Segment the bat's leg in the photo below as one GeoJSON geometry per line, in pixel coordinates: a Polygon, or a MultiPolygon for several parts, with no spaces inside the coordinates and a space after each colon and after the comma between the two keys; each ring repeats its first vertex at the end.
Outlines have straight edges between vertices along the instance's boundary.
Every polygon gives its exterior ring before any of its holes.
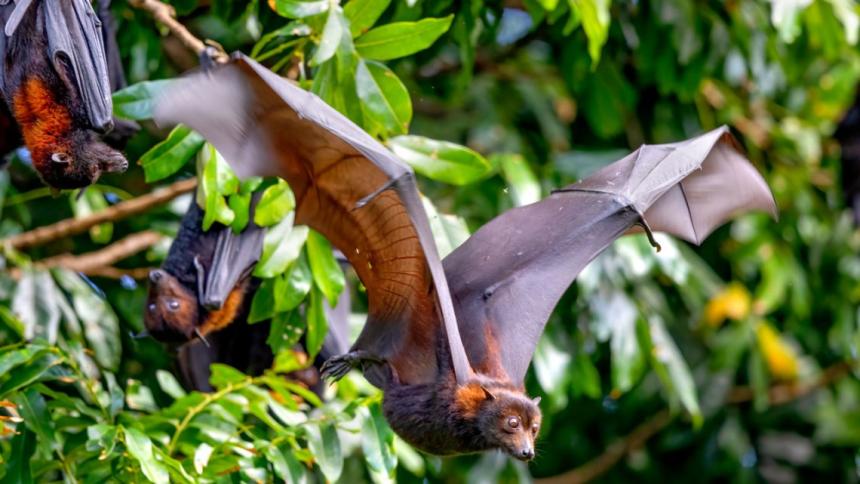
{"type": "Polygon", "coordinates": [[[367,363],[381,364],[386,361],[364,350],[354,350],[344,354],[333,357],[326,361],[321,368],[321,377],[324,379],[329,379],[333,381],[337,381],[347,374],[352,369],[361,366],[367,363]]]}
{"type": "Polygon", "coordinates": [[[634,224],[642,227],[648,238],[650,244],[655,248],[657,252],[661,252],[661,247],[659,243],[655,239],[652,231],[650,227],[644,217],[640,216],[639,220],[634,224]]]}
{"type": "Polygon", "coordinates": [[[391,179],[368,195],[358,200],[353,210],[359,209],[363,207],[383,192],[395,186],[405,175],[402,175],[395,178],[391,178],[391,179]]]}

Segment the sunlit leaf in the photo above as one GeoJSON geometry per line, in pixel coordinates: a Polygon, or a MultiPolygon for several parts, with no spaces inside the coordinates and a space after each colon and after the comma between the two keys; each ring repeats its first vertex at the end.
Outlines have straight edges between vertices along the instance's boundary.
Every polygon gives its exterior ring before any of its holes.
{"type": "Polygon", "coordinates": [[[345,280],[343,272],[335,257],[330,243],[325,237],[314,231],[310,231],[307,240],[307,250],[308,260],[315,284],[322,292],[332,308],[337,302],[338,297],[345,285],[345,280]]]}
{"type": "Polygon", "coordinates": [[[326,479],[332,482],[336,481],[340,476],[343,469],[343,460],[340,442],[337,432],[334,426],[330,424],[319,424],[306,427],[307,438],[309,447],[316,459],[316,462],[326,479]]]}
{"type": "Polygon", "coordinates": [[[416,172],[429,178],[447,183],[458,185],[464,185],[478,180],[489,174],[492,168],[489,162],[482,156],[476,152],[466,147],[445,141],[434,140],[420,136],[407,135],[395,137],[389,140],[389,146],[396,155],[414,168],[416,172]]]}
{"type": "Polygon", "coordinates": [[[323,294],[319,291],[315,289],[310,292],[309,303],[306,316],[307,318],[307,325],[306,340],[305,344],[308,354],[311,358],[315,357],[322,347],[326,335],[328,331],[328,324],[326,314],[323,306],[325,302],[323,299],[323,294]]]}
{"type": "Polygon", "coordinates": [[[397,458],[393,451],[394,435],[384,418],[380,404],[375,404],[368,407],[367,416],[363,419],[362,428],[362,447],[369,470],[373,476],[375,482],[395,482],[395,469],[397,465],[397,458]]]}
{"type": "Polygon", "coordinates": [[[343,16],[342,10],[338,7],[329,10],[327,18],[318,47],[311,61],[312,65],[319,65],[329,60],[335,53],[341,42],[342,36],[347,35],[346,22],[343,16]]]}
{"type": "Polygon", "coordinates": [[[286,217],[289,212],[295,208],[295,198],[292,191],[286,181],[279,179],[277,183],[267,188],[263,193],[255,209],[254,218],[254,222],[258,225],[264,227],[275,225],[286,217]]]}
{"type": "Polygon", "coordinates": [[[355,46],[359,54],[363,57],[376,60],[388,60],[410,55],[425,49],[431,45],[443,34],[448,30],[453,19],[453,14],[443,18],[428,18],[415,22],[399,22],[387,24],[373,29],[362,35],[355,40],[355,46]]]}
{"type": "Polygon", "coordinates": [[[95,359],[103,368],[116,369],[120,362],[122,347],[120,342],[118,317],[106,300],[96,293],[90,285],[85,282],[78,276],[65,270],[54,270],[53,275],[56,280],[71,297],[76,314],[84,326],[84,335],[90,347],[94,352],[95,359]]]}
{"type": "Polygon", "coordinates": [[[258,277],[269,278],[282,273],[298,258],[305,241],[308,237],[308,228],[304,226],[292,226],[294,215],[291,213],[276,225],[269,228],[264,237],[264,244],[261,258],[254,270],[254,275],[258,277]]]}
{"type": "Polygon", "coordinates": [[[118,91],[113,94],[113,112],[116,117],[131,120],[142,120],[151,119],[156,97],[170,84],[171,80],[157,80],[155,81],[146,81],[134,84],[118,91]]]}
{"type": "Polygon", "coordinates": [[[492,164],[500,166],[502,174],[508,186],[511,198],[517,206],[527,205],[538,201],[541,197],[541,190],[539,181],[532,171],[525,159],[521,155],[515,154],[502,154],[494,156],[492,164]]]}
{"type": "Polygon", "coordinates": [[[412,116],[412,106],[408,91],[394,73],[382,64],[370,61],[363,61],[358,64],[355,78],[358,95],[361,100],[367,130],[374,135],[388,136],[406,133],[412,116]]]}
{"type": "Polygon", "coordinates": [[[179,171],[188,161],[194,157],[203,146],[205,141],[201,136],[186,126],[180,125],[173,129],[167,139],[156,145],[140,157],[139,163],[143,168],[145,175],[146,182],[151,183],[165,178],[179,171]]]}
{"type": "Polygon", "coordinates": [[[355,37],[362,34],[375,24],[377,20],[389,5],[392,0],[350,0],[344,7],[344,15],[349,20],[351,36],[355,37]]]}
{"type": "Polygon", "coordinates": [[[126,446],[130,454],[139,464],[144,475],[151,481],[157,484],[167,484],[169,481],[169,476],[167,471],[161,463],[157,461],[153,453],[153,446],[149,437],[140,431],[134,428],[124,428],[124,432],[126,446]]]}
{"type": "Polygon", "coordinates": [[[280,15],[289,18],[303,18],[308,17],[322,13],[328,10],[330,5],[330,0],[268,0],[269,6],[280,15]]]}

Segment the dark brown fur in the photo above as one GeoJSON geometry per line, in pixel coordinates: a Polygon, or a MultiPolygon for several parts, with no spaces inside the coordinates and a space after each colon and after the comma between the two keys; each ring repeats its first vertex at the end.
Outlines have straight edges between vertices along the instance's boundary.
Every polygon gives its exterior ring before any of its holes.
{"type": "Polygon", "coordinates": [[[541,413],[536,401],[527,397],[522,390],[508,381],[477,375],[465,385],[458,387],[450,361],[450,355],[445,337],[441,336],[437,345],[437,355],[439,363],[439,378],[431,384],[408,385],[400,383],[393,368],[384,392],[383,411],[393,430],[408,443],[426,452],[437,455],[457,455],[499,449],[516,458],[528,460],[534,457],[534,443],[541,423],[541,413]],[[518,428],[509,428],[506,424],[512,416],[519,420],[518,428]]]}
{"type": "Polygon", "coordinates": [[[89,129],[85,108],[73,81],[73,75],[69,69],[56,70],[48,54],[45,26],[37,12],[43,5],[37,4],[31,7],[14,35],[9,39],[4,63],[7,97],[6,101],[15,117],[24,141],[30,151],[33,164],[45,183],[56,188],[79,188],[94,183],[103,172],[121,172],[127,168],[127,161],[123,155],[101,142],[95,132],[89,129]]]}

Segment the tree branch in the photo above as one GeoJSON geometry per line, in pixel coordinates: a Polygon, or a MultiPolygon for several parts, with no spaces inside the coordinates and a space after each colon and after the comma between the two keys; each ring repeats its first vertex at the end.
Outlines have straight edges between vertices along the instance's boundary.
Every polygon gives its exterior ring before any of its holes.
{"type": "MultiPolygon", "coordinates": [[[[648,440],[669,425],[674,418],[665,408],[654,415],[645,422],[634,429],[631,433],[612,444],[600,455],[581,466],[553,477],[534,480],[540,484],[578,484],[592,481],[610,470],[629,453],[643,447],[648,440]]],[[[790,383],[774,385],[768,391],[770,405],[781,405],[795,401],[817,390],[831,385],[851,373],[854,362],[842,361],[825,369],[817,379],[804,384],[790,383]]],[[[726,400],[726,404],[739,404],[754,400],[754,392],[749,386],[732,388],[726,400]]]]}
{"type": "MultiPolygon", "coordinates": [[[[124,274],[121,269],[110,267],[117,262],[152,246],[162,239],[162,235],[153,231],[143,231],[128,236],[101,249],[81,255],[64,254],[40,260],[33,263],[33,267],[40,269],[47,269],[59,267],[89,275],[95,275],[111,277],[115,276],[120,277],[124,274]]],[[[18,279],[21,274],[21,268],[14,268],[10,270],[10,274],[13,279],[18,279]]],[[[134,275],[140,275],[141,270],[135,270],[134,275]]]]}
{"type": "MultiPolygon", "coordinates": [[[[173,7],[158,0],[129,0],[129,4],[136,8],[144,10],[150,13],[154,19],[163,25],[188,48],[197,54],[198,56],[206,50],[207,44],[195,36],[182,24],[175,19],[175,11],[173,7]]],[[[228,57],[222,50],[218,49],[218,51],[212,58],[217,62],[222,63],[227,61],[228,57]]]]}
{"type": "Polygon", "coordinates": [[[99,211],[85,217],[68,219],[0,240],[0,246],[20,249],[40,245],[60,238],[67,237],[80,233],[102,223],[114,221],[144,212],[154,206],[165,203],[185,193],[192,191],[196,186],[196,178],[177,181],[166,187],[138,197],[118,203],[104,210],[99,211]]]}

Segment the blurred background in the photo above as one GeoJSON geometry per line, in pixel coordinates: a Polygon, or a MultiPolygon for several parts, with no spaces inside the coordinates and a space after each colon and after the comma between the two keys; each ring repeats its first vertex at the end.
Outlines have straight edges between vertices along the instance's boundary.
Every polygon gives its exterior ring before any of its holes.
{"type": "MultiPolygon", "coordinates": [[[[32,244],[8,243],[17,235],[66,219],[80,219],[196,175],[206,191],[202,202],[222,224],[234,220],[226,201],[236,191],[195,133],[178,130],[169,135],[148,121],[152,99],[166,80],[198,65],[198,56],[135,1],[114,1],[111,9],[118,26],[116,38],[129,87],[114,95],[116,115],[142,124],[125,149],[132,166],[126,174],[108,176],[83,193],[53,194],[41,186],[22,149],[13,153],[0,179],[4,271],[0,277],[0,472],[5,482],[118,479],[184,482],[305,481],[499,482],[760,481],[788,483],[820,478],[844,483],[860,481],[860,383],[855,372],[860,335],[860,237],[851,210],[860,170],[860,110],[852,111],[860,70],[860,7],[853,0],[664,0],[399,0],[173,0],[176,16],[197,37],[246,53],[314,92],[384,142],[417,170],[441,252],[445,253],[494,216],[516,205],[531,203],[617,159],[643,143],[672,142],[727,124],[773,189],[781,217],[749,215],[721,227],[700,248],[662,236],[659,254],[639,235],[619,240],[582,273],[554,312],[527,378],[529,394],[543,396],[544,421],[535,461],[525,465],[496,453],[447,459],[424,456],[393,436],[381,416],[378,393],[356,373],[318,398],[282,375],[303,365],[291,346],[309,325],[317,333],[327,326],[316,312],[285,311],[260,299],[259,310],[285,338],[272,344],[277,355],[273,369],[252,378],[226,366],[214,369],[212,394],[189,393],[177,383],[173,352],[154,340],[130,337],[141,329],[148,268],[160,265],[192,195],[184,195],[126,218],[112,216],[85,231],[32,244]],[[121,258],[79,269],[47,257],[95,252],[146,230],[157,234],[121,258]]],[[[314,287],[297,295],[298,300],[337,296],[344,277],[313,266],[314,287]]],[[[361,327],[364,305],[362,289],[353,283],[353,331],[361,327]]],[[[297,254],[262,277],[273,281],[307,256],[297,254]]],[[[294,232],[291,221],[266,242],[272,248],[294,232]]]]}

